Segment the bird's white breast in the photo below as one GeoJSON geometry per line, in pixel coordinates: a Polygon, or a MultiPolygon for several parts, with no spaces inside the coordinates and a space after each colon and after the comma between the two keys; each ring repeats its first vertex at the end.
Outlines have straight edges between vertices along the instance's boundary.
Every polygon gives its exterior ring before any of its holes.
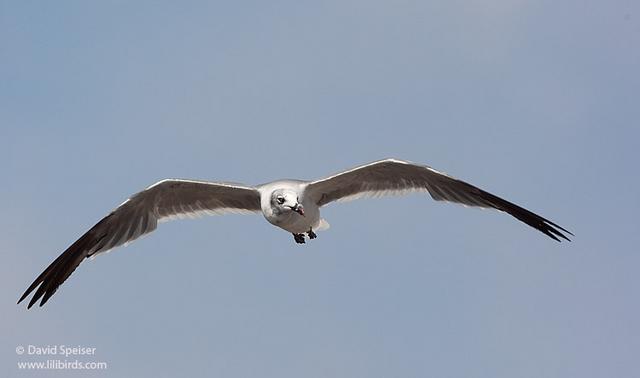
{"type": "Polygon", "coordinates": [[[261,206],[264,217],[272,224],[292,233],[303,233],[307,232],[311,229],[317,229],[320,224],[320,216],[318,206],[309,198],[305,197],[304,189],[306,185],[302,183],[285,181],[287,182],[276,182],[260,187],[261,199],[261,206]],[[284,188],[295,191],[297,193],[304,210],[304,216],[292,211],[288,211],[280,213],[275,213],[271,204],[271,193],[275,190],[284,188]]]}

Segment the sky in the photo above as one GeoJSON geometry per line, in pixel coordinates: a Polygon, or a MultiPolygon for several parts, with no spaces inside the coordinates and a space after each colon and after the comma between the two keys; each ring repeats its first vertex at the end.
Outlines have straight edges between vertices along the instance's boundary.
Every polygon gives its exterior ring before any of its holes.
{"type": "Polygon", "coordinates": [[[4,377],[86,376],[105,377],[219,376],[224,377],[639,377],[640,338],[638,198],[640,180],[637,173],[640,108],[640,4],[636,1],[275,1],[181,2],[153,1],[59,2],[0,1],[0,237],[4,263],[0,265],[0,375],[4,377]],[[296,244],[290,234],[271,226],[259,215],[232,215],[163,223],[153,234],[81,265],[44,307],[28,309],[15,301],[38,274],[82,233],[132,194],[163,178],[216,180],[258,184],[281,178],[314,179],[389,156],[432,166],[539,213],[575,233],[572,243],[558,243],[503,213],[435,202],[423,194],[331,204],[321,211],[332,227],[304,246],[296,244]],[[19,363],[51,360],[107,364],[100,370],[22,370],[19,363]],[[92,355],[61,355],[62,347],[95,348],[92,355]],[[28,348],[57,346],[56,354],[32,355],[28,348]]]}

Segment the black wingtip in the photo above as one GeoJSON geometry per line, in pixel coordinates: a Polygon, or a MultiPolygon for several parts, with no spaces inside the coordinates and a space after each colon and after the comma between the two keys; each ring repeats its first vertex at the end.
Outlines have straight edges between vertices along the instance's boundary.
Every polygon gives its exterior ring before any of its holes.
{"type": "Polygon", "coordinates": [[[26,307],[29,309],[41,299],[39,306],[43,306],[59,287],[71,274],[77,267],[87,257],[87,252],[101,240],[103,236],[96,238],[91,232],[87,232],[52,262],[31,284],[17,302],[19,304],[35,290],[33,296],[26,307]]]}
{"type": "Polygon", "coordinates": [[[570,234],[568,235],[574,236],[574,234],[559,226],[549,221],[545,220],[543,227],[535,227],[539,230],[543,232],[554,239],[559,242],[565,241],[569,242],[573,241],[564,233],[570,234]]]}
{"type": "Polygon", "coordinates": [[[17,306],[18,305],[27,297],[28,293],[29,292],[25,292],[19,299],[17,302],[17,306]]]}
{"type": "MultiPolygon", "coordinates": [[[[557,225],[543,218],[531,213],[532,214],[540,218],[540,221],[534,224],[532,224],[526,221],[525,222],[532,226],[546,235],[551,238],[558,242],[563,242],[562,238],[566,241],[571,242],[571,239],[562,232],[563,231],[573,236],[572,233],[557,225]],[[557,229],[563,230],[561,231],[557,229]]],[[[521,217],[515,216],[519,219],[524,221],[521,217]]]]}
{"type": "Polygon", "coordinates": [[[571,242],[571,240],[565,233],[574,236],[573,233],[562,227],[537,214],[485,191],[475,188],[479,193],[481,197],[491,204],[497,209],[504,211],[521,221],[536,229],[551,238],[559,242],[563,242],[561,239],[571,242]]]}
{"type": "Polygon", "coordinates": [[[107,235],[104,231],[99,233],[97,231],[104,223],[110,219],[113,213],[111,213],[100,221],[84,234],[70,246],[49,265],[31,284],[17,302],[18,305],[35,290],[35,292],[26,308],[29,309],[42,298],[39,305],[41,308],[73,272],[84,259],[90,256],[90,251],[96,252],[96,248],[107,235]]]}
{"type": "Polygon", "coordinates": [[[571,239],[558,230],[560,230],[572,236],[576,236],[573,233],[562,227],[550,221],[543,218],[542,218],[546,224],[553,233],[570,242],[572,240],[571,239]]]}

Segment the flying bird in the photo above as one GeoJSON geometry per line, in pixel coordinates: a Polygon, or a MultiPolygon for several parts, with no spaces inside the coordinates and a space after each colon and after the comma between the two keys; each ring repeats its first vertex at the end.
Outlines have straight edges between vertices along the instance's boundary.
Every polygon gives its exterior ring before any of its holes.
{"type": "Polygon", "coordinates": [[[434,200],[458,203],[467,206],[496,209],[505,212],[557,241],[570,239],[564,234],[574,235],[560,226],[528,210],[430,167],[396,159],[386,159],[364,165],[315,181],[291,180],[279,180],[256,186],[250,186],[232,183],[169,179],[159,181],[128,199],[90,229],[71,245],[38,276],[19,299],[18,304],[36,289],[28,305],[29,309],[40,299],[40,306],[44,305],[83,260],[132,241],[155,230],[159,222],[178,218],[205,214],[244,213],[262,213],[268,222],[292,234],[296,243],[303,244],[306,238],[315,239],[317,231],[328,227],[328,223],[320,217],[320,208],[330,203],[364,197],[413,192],[428,192],[434,200]]]}

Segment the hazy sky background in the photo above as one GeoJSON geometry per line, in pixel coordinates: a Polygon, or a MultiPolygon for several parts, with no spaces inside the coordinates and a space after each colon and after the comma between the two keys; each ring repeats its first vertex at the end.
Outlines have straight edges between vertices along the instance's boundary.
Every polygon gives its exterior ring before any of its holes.
{"type": "Polygon", "coordinates": [[[0,267],[0,376],[68,376],[70,371],[26,372],[17,370],[17,362],[47,360],[16,355],[16,346],[65,344],[96,347],[96,355],[79,361],[106,361],[109,369],[92,374],[107,377],[215,376],[220,377],[640,377],[640,304],[638,300],[640,260],[638,152],[640,109],[640,4],[635,1],[338,1],[131,2],[127,1],[0,2],[0,198],[0,248],[5,258],[0,267]],[[427,195],[359,201],[325,207],[323,215],[333,227],[303,247],[259,216],[234,215],[166,223],[148,237],[81,265],[43,309],[14,304],[31,281],[76,238],[130,195],[160,179],[170,177],[234,181],[256,184],[279,178],[316,178],[383,157],[396,157],[428,164],[533,210],[576,233],[574,242],[559,244],[504,214],[433,202],[427,195]]]}

